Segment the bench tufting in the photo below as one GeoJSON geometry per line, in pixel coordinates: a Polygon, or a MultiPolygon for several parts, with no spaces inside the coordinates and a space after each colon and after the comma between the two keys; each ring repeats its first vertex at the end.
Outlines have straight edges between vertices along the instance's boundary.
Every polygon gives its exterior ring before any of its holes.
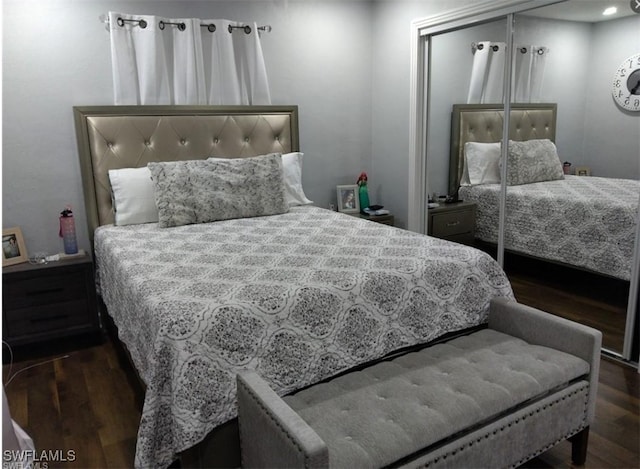
{"type": "Polygon", "coordinates": [[[503,299],[492,301],[488,328],[354,371],[280,399],[254,371],[238,375],[238,404],[243,465],[251,467],[383,467],[391,465],[434,467],[456,467],[465,466],[502,467],[519,465],[569,436],[574,438],[574,463],[584,462],[589,424],[592,420],[601,336],[597,331],[503,299]]]}

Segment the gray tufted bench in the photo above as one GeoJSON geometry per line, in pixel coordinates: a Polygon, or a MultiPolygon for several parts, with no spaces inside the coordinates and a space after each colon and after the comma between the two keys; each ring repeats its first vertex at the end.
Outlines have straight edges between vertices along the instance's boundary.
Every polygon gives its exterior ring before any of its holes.
{"type": "Polygon", "coordinates": [[[354,371],[281,398],[253,371],[238,375],[238,404],[242,460],[244,467],[326,467],[345,468],[399,466],[416,467],[513,467],[521,464],[568,437],[572,442],[572,460],[579,465],[585,462],[589,425],[593,421],[600,355],[601,332],[504,299],[496,299],[491,302],[488,328],[354,371]]]}

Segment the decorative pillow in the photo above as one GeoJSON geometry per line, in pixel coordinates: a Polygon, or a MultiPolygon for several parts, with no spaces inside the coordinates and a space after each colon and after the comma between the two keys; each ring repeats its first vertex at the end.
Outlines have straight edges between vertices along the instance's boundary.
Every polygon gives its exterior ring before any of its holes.
{"type": "MultiPolygon", "coordinates": [[[[284,178],[285,196],[289,206],[295,206],[313,204],[313,202],[306,197],[302,185],[302,161],[304,153],[298,152],[293,152],[282,155],[283,173],[284,178]]],[[[216,161],[223,161],[227,158],[222,158],[210,157],[209,160],[216,161]]]]}
{"type": "Polygon", "coordinates": [[[461,184],[469,186],[475,185],[486,184],[500,183],[500,166],[501,146],[500,142],[492,143],[466,142],[464,146],[464,157],[463,174],[461,184]]]}
{"type": "Polygon", "coordinates": [[[138,224],[158,222],[158,211],[156,207],[154,191],[154,184],[151,178],[151,173],[147,167],[139,168],[127,168],[108,171],[112,190],[113,206],[115,213],[115,225],[121,225],[138,224]]]}
{"type": "Polygon", "coordinates": [[[526,141],[515,141],[509,140],[508,162],[507,173],[507,185],[518,185],[544,181],[564,179],[564,175],[561,162],[557,153],[556,147],[554,143],[547,139],[535,139],[526,141]]]}
{"type": "Polygon", "coordinates": [[[271,215],[288,212],[288,206],[285,196],[281,153],[276,153],[258,157],[231,159],[212,159],[148,164],[155,186],[155,198],[161,228],[228,219],[271,215]]]}

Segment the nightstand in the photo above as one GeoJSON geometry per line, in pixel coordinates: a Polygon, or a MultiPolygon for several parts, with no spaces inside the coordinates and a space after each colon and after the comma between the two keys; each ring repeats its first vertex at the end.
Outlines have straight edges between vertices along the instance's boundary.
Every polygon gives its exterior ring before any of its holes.
{"type": "Polygon", "coordinates": [[[97,305],[92,259],[89,255],[43,264],[24,263],[3,268],[2,282],[3,286],[3,339],[12,347],[33,344],[66,337],[87,334],[98,336],[101,331],[97,305]]]}
{"type": "Polygon", "coordinates": [[[475,236],[476,206],[476,202],[456,202],[458,203],[441,204],[437,207],[428,209],[428,235],[464,244],[473,245],[475,236]]]}
{"type": "Polygon", "coordinates": [[[391,214],[379,215],[375,215],[359,214],[360,218],[369,220],[375,222],[392,226],[394,226],[394,216],[391,214]]]}

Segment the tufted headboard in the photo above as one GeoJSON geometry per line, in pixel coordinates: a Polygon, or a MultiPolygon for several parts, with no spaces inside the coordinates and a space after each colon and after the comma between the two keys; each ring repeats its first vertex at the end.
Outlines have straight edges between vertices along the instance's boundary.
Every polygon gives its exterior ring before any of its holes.
{"type": "Polygon", "coordinates": [[[88,107],[74,107],[74,114],[88,225],[91,241],[95,229],[100,225],[113,223],[114,217],[108,171],[112,169],[142,167],[151,162],[202,159],[213,157],[241,158],[274,152],[286,153],[299,150],[297,106],[92,106],[88,107]]]}
{"type": "MultiPolygon", "coordinates": [[[[450,153],[449,188],[449,194],[457,193],[462,175],[464,158],[464,144],[471,141],[476,142],[488,143],[501,141],[502,137],[503,115],[502,105],[496,104],[455,104],[453,108],[452,115],[450,153]]],[[[511,112],[509,136],[511,140],[521,141],[533,139],[548,139],[555,142],[557,104],[553,103],[532,104],[511,104],[511,112]]]]}

